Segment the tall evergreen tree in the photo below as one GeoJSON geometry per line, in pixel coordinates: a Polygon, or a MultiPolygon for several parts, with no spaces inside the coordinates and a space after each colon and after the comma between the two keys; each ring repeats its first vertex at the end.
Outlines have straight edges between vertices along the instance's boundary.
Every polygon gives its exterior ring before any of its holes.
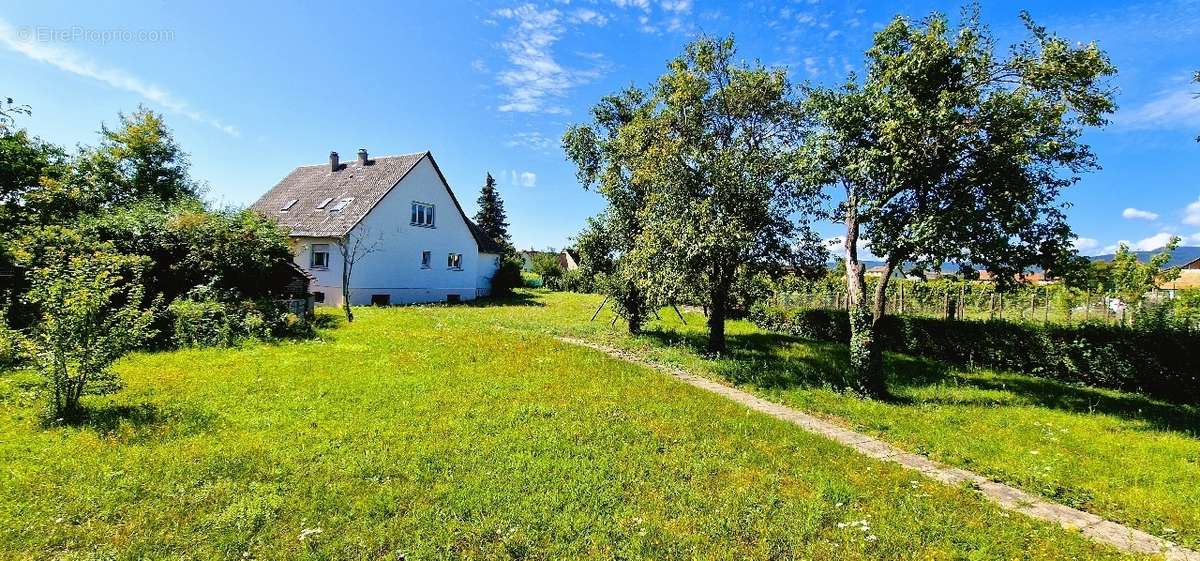
{"type": "Polygon", "coordinates": [[[488,173],[477,202],[479,209],[474,218],[475,223],[490,237],[505,247],[511,247],[510,237],[507,230],[508,224],[503,202],[496,190],[496,183],[493,177],[488,173]]]}

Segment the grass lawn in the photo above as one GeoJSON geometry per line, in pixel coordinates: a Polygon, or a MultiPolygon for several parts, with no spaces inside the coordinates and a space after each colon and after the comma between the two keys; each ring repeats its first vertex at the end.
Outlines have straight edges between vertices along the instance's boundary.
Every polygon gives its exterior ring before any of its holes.
{"type": "Polygon", "coordinates": [[[889,385],[898,398],[893,402],[866,401],[829,389],[847,371],[847,352],[843,345],[810,342],[762,331],[746,321],[729,322],[730,355],[717,359],[704,358],[700,352],[705,338],[704,317],[690,314],[685,327],[671,310],[649,325],[645,335],[635,338],[625,335],[622,322],[611,328],[607,310],[594,322],[586,322],[601,300],[594,296],[534,292],[527,296],[544,305],[533,315],[513,309],[487,316],[511,326],[585,337],[630,350],[738,385],[765,397],[813,413],[844,419],[849,426],[945,463],[963,467],[1068,505],[1119,521],[1194,548],[1200,547],[1200,410],[1196,408],[1163,403],[1132,394],[1073,386],[1012,373],[957,369],[900,355],[888,355],[889,385]]]}
{"type": "MultiPolygon", "coordinates": [[[[578,324],[598,337],[608,324],[588,324],[576,313],[595,304],[591,296],[528,296],[511,305],[361,309],[354,324],[323,333],[320,340],[222,350],[192,350],[131,356],[118,364],[127,388],[115,395],[87,399],[93,418],[81,427],[43,427],[27,373],[0,373],[0,559],[415,559],[447,558],[760,559],[1104,559],[1118,556],[1067,531],[999,510],[970,491],[933,484],[893,465],[875,461],[647,369],[554,341],[543,331],[578,324]]],[[[778,390],[789,401],[809,394],[778,390]]]]}

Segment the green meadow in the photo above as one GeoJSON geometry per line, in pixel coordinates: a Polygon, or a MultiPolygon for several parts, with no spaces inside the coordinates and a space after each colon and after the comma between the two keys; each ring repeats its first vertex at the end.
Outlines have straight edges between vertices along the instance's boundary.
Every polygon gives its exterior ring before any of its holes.
{"type": "Polygon", "coordinates": [[[703,319],[691,313],[685,326],[669,312],[634,339],[605,314],[589,323],[597,296],[527,291],[512,300],[471,305],[360,309],[354,323],[329,326],[311,340],[131,355],[117,364],[126,388],[113,395],[87,398],[90,420],[70,427],[46,423],[31,372],[0,372],[0,559],[97,559],[1108,559],[1122,556],[1066,530],[999,509],[970,490],[940,485],[894,465],[872,460],[788,424],[748,410],[659,373],[555,340],[555,335],[573,335],[644,353],[650,359],[674,363],[809,411],[837,418],[898,445],[1194,546],[1199,535],[1196,411],[1123,394],[1056,385],[1017,374],[955,371],[901,356],[888,357],[896,402],[865,402],[832,389],[845,358],[843,349],[768,335],[743,322],[731,323],[731,355],[705,358],[697,349],[703,319]]]}

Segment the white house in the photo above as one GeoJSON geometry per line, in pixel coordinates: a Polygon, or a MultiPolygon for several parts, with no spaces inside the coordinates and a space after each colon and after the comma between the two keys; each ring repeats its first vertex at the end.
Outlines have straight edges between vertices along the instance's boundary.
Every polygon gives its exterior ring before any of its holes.
{"type": "Polygon", "coordinates": [[[491,278],[497,269],[502,248],[467,218],[430,152],[372,158],[361,149],[355,162],[341,163],[336,152],[331,152],[328,163],[297,167],[251,207],[278,222],[290,231],[295,262],[314,277],[309,288],[318,304],[341,305],[343,260],[337,241],[358,239],[378,249],[358,260],[352,268],[350,304],[357,305],[375,304],[379,305],[468,300],[489,294],[491,278]]]}

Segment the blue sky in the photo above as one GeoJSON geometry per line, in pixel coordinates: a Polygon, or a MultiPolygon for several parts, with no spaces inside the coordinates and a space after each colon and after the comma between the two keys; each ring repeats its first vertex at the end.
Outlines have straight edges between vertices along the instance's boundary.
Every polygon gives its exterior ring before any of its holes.
{"type": "MultiPolygon", "coordinates": [[[[922,16],[935,9],[957,15],[960,4],[949,2],[836,2],[828,0],[713,2],[698,0],[566,0],[539,2],[290,3],[217,6],[197,3],[0,3],[0,93],[32,106],[33,114],[19,123],[42,137],[66,145],[95,142],[98,125],[142,104],[164,113],[193,162],[193,175],[208,183],[214,202],[248,205],[296,165],[319,163],[334,149],[348,159],[361,146],[378,155],[432,150],[469,214],[486,171],[496,176],[509,213],[514,241],[521,247],[562,246],[603,203],[578,185],[557,144],[564,127],[587,119],[587,109],[602,95],[630,83],[645,85],[662,73],[666,61],[697,33],[735,34],[743,57],[787,67],[794,79],[835,84],[858,67],[874,32],[895,14],[922,16]]],[[[1067,191],[1070,218],[1085,253],[1100,253],[1123,239],[1144,250],[1158,247],[1171,233],[1183,236],[1187,245],[1200,245],[1200,106],[1188,77],[1200,67],[1200,1],[1166,0],[1154,2],[983,2],[983,14],[1003,45],[1022,38],[1018,10],[1028,8],[1039,22],[1072,41],[1097,41],[1118,66],[1119,111],[1108,128],[1086,134],[1104,167],[1067,191]]],[[[821,228],[831,238],[839,229],[830,223],[821,228]]]]}

